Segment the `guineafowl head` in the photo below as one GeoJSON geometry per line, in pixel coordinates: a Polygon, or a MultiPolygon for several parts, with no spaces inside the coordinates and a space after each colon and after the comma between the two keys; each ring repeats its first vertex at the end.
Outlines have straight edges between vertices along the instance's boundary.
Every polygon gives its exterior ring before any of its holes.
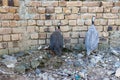
{"type": "Polygon", "coordinates": [[[55,30],[60,30],[60,25],[61,25],[60,21],[57,25],[57,27],[55,27],[55,30]]]}
{"type": "Polygon", "coordinates": [[[94,24],[95,18],[95,16],[93,16],[92,19],[92,24],[94,24]]]}

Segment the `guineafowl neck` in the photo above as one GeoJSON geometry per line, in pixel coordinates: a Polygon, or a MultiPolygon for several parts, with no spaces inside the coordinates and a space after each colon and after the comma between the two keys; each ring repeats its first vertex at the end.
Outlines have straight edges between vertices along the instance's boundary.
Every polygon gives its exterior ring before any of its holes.
{"type": "Polygon", "coordinates": [[[58,29],[60,29],[60,26],[58,26],[58,29]]]}
{"type": "Polygon", "coordinates": [[[56,28],[55,27],[55,31],[62,31],[60,29],[56,28]]]}
{"type": "Polygon", "coordinates": [[[92,25],[94,25],[94,21],[92,21],[92,25]]]}

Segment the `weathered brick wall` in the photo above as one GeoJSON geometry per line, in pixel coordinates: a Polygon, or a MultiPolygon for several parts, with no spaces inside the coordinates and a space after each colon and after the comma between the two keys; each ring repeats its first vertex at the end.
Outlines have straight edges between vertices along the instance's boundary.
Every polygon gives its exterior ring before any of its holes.
{"type": "Polygon", "coordinates": [[[114,31],[116,32],[111,32],[110,35],[110,46],[114,48],[119,48],[120,50],[120,31],[114,31]]]}
{"type": "Polygon", "coordinates": [[[17,2],[14,7],[2,6],[0,8],[0,54],[5,53],[14,53],[14,52],[26,50],[35,48],[39,46],[40,45],[49,44],[49,40],[50,34],[54,31],[56,26],[58,22],[61,22],[61,30],[63,33],[64,38],[66,43],[73,45],[71,44],[83,43],[85,35],[87,30],[91,24],[91,20],[92,16],[96,16],[95,25],[99,33],[99,36],[105,38],[109,37],[108,36],[107,28],[109,24],[110,25],[114,28],[112,29],[115,30],[120,27],[120,2],[99,2],[90,1],[92,2],[72,1],[68,1],[70,2],[64,1],[46,1],[48,2],[40,1],[34,1],[28,0],[22,1],[24,0],[19,0],[19,5],[17,2]],[[45,16],[46,14],[50,14],[51,16],[49,20],[46,20],[45,16]]]}

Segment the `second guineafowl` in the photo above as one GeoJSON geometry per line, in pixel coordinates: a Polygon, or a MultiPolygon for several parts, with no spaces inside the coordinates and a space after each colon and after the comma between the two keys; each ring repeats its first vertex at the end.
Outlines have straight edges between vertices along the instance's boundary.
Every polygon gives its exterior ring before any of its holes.
{"type": "Polygon", "coordinates": [[[89,56],[91,52],[97,48],[99,42],[99,38],[98,33],[94,25],[95,16],[94,18],[93,16],[92,20],[92,24],[88,30],[88,32],[86,34],[85,41],[85,45],[87,52],[87,56],[89,56]]]}
{"type": "Polygon", "coordinates": [[[60,23],[59,23],[55,31],[51,34],[50,39],[50,45],[49,46],[50,50],[52,50],[52,53],[53,51],[56,55],[61,56],[62,55],[63,41],[63,35],[61,33],[60,27],[60,23]]]}

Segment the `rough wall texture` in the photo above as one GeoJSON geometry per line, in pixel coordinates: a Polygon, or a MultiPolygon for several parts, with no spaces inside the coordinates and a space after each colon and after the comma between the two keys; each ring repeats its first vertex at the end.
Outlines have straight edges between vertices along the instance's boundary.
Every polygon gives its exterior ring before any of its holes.
{"type": "Polygon", "coordinates": [[[7,53],[14,53],[14,52],[26,50],[30,49],[34,49],[34,48],[39,46],[40,45],[49,44],[49,40],[50,34],[54,31],[56,26],[59,23],[57,22],[61,22],[61,31],[63,32],[64,40],[65,38],[65,43],[69,44],[73,45],[71,44],[83,43],[85,35],[87,30],[91,24],[91,20],[92,16],[96,16],[95,25],[99,33],[100,38],[103,38],[100,40],[106,41],[107,41],[108,34],[107,29],[108,25],[110,25],[113,27],[113,31],[117,30],[116,29],[116,27],[119,31],[120,23],[120,2],[99,2],[90,1],[92,2],[72,1],[68,1],[70,2],[64,1],[48,1],[44,2],[44,1],[18,0],[19,1],[19,5],[17,1],[14,6],[10,7],[6,6],[1,6],[0,9],[0,54],[7,53]],[[46,19],[45,15],[47,14],[50,14],[50,19],[46,19]]]}
{"type": "Polygon", "coordinates": [[[110,45],[115,48],[119,48],[120,50],[120,31],[114,31],[116,32],[111,32],[110,41],[110,45]]]}

